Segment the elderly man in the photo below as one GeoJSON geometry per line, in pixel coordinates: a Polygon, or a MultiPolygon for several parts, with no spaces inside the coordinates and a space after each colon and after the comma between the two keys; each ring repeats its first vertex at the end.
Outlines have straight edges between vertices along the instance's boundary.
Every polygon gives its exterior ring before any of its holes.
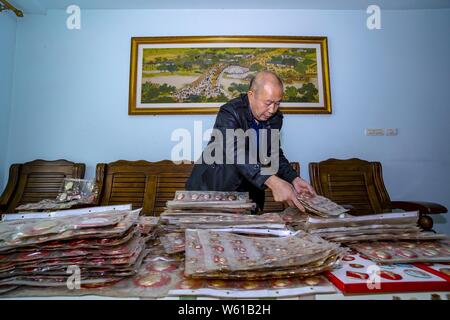
{"type": "MultiPolygon", "coordinates": [[[[267,71],[263,71],[256,74],[250,83],[249,91],[223,105],[218,112],[213,130],[219,131],[221,137],[226,137],[229,142],[229,133],[240,129],[247,132],[254,130],[255,135],[247,134],[249,142],[243,146],[234,140],[231,144],[221,143],[224,157],[230,152],[234,155],[233,160],[238,159],[240,154],[244,156],[244,163],[220,163],[216,161],[212,163],[205,161],[205,148],[200,159],[196,163],[186,186],[186,190],[241,191],[249,192],[251,199],[257,203],[259,211],[263,209],[264,201],[264,190],[269,186],[276,202],[287,202],[291,207],[295,207],[304,212],[304,208],[297,199],[297,194],[304,193],[311,195],[315,194],[314,190],[307,182],[300,178],[290,165],[279,145],[279,130],[281,130],[283,116],[279,109],[283,94],[283,85],[281,79],[274,73],[267,71]],[[267,157],[261,158],[261,147],[266,143],[267,156],[271,158],[270,164],[277,163],[276,170],[271,173],[267,173],[267,157]],[[252,143],[257,145],[256,149],[249,147],[252,143]],[[265,130],[269,133],[265,135],[260,134],[265,130]],[[250,137],[257,137],[252,142],[250,137]],[[275,137],[276,146],[272,145],[275,137]],[[254,159],[253,163],[250,159],[254,159]]],[[[208,145],[215,143],[218,135],[214,135],[208,145]]]]}

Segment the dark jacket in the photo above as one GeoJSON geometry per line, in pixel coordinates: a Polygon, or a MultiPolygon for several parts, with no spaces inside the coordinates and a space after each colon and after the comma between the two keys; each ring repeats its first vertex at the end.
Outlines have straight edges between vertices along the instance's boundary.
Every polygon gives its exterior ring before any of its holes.
{"type": "MultiPolygon", "coordinates": [[[[227,164],[225,159],[225,142],[223,147],[224,157],[223,155],[224,164],[205,164],[203,158],[204,150],[201,157],[194,166],[191,175],[186,184],[186,190],[237,191],[245,191],[249,192],[251,199],[257,203],[259,209],[263,210],[265,183],[270,176],[261,174],[261,162],[258,158],[256,163],[248,161],[248,148],[249,144],[247,139],[245,146],[246,160],[245,164],[227,164]]],[[[221,107],[217,115],[214,129],[220,130],[225,138],[225,129],[241,129],[245,131],[252,127],[253,117],[249,104],[248,98],[246,94],[242,94],[241,96],[230,101],[221,107]]],[[[280,146],[279,151],[279,168],[276,175],[290,183],[298,176],[285,157],[280,146]]],[[[261,123],[263,128],[281,130],[283,117],[282,113],[279,110],[273,117],[266,121],[261,123]]],[[[271,153],[270,134],[267,139],[268,148],[269,157],[271,153]]],[[[237,148],[235,144],[234,152],[236,161],[237,148]]],[[[211,144],[214,140],[213,136],[208,144],[211,144]]]]}

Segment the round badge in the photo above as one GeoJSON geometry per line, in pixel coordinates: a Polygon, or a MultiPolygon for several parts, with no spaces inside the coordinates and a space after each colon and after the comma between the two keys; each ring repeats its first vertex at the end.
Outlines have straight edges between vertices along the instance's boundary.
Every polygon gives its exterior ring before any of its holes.
{"type": "Polygon", "coordinates": [[[147,265],[146,269],[150,271],[160,271],[158,272],[164,271],[166,272],[175,270],[176,268],[177,270],[177,264],[171,262],[165,261],[156,261],[152,263],[148,265],[147,265]]]}
{"type": "Polygon", "coordinates": [[[361,279],[368,279],[369,277],[369,275],[365,273],[351,271],[347,271],[346,274],[346,276],[350,278],[361,279]]]}
{"type": "Polygon", "coordinates": [[[418,278],[428,279],[431,278],[431,275],[422,271],[413,269],[405,269],[404,272],[406,274],[413,277],[418,278]]]}
{"type": "Polygon", "coordinates": [[[246,253],[246,251],[247,251],[245,247],[243,247],[237,246],[239,247],[234,247],[234,250],[239,252],[242,253],[246,253]]]}
{"type": "Polygon", "coordinates": [[[221,257],[216,255],[213,257],[213,261],[217,264],[223,265],[227,264],[227,259],[225,257],[221,257]]]}
{"type": "Polygon", "coordinates": [[[178,194],[176,198],[177,200],[181,200],[184,199],[185,195],[183,193],[179,193],[181,194],[178,194]]]}
{"type": "Polygon", "coordinates": [[[197,289],[202,287],[203,280],[191,279],[186,279],[182,281],[176,286],[176,287],[180,289],[197,289]]]}
{"type": "Polygon", "coordinates": [[[215,280],[209,280],[207,281],[207,285],[214,288],[228,288],[229,286],[228,282],[224,280],[220,280],[219,279],[215,280]]]}
{"type": "Polygon", "coordinates": [[[392,249],[393,247],[392,243],[388,242],[379,242],[379,246],[385,249],[392,249]]]}
{"type": "Polygon", "coordinates": [[[224,247],[216,245],[216,246],[211,247],[218,253],[223,253],[224,251],[224,247]]]}
{"type": "Polygon", "coordinates": [[[421,250],[421,253],[426,256],[430,257],[434,256],[439,255],[439,252],[437,250],[429,248],[425,248],[421,250]]]}
{"type": "Polygon", "coordinates": [[[284,288],[292,286],[292,284],[295,282],[289,279],[277,279],[272,281],[271,282],[271,287],[274,288],[284,288]]]}
{"type": "Polygon", "coordinates": [[[402,279],[402,276],[393,272],[385,270],[381,270],[379,273],[379,276],[385,279],[392,280],[393,280],[397,281],[402,279]]]}
{"type": "Polygon", "coordinates": [[[321,278],[319,277],[311,277],[304,279],[304,281],[307,285],[311,286],[315,286],[319,284],[321,282],[321,278]]]}
{"type": "Polygon", "coordinates": [[[387,260],[392,258],[392,256],[388,253],[382,250],[377,250],[370,254],[380,259],[387,260]]]}
{"type": "Polygon", "coordinates": [[[354,261],[355,259],[355,257],[349,255],[345,255],[347,256],[344,256],[342,260],[345,261],[354,261]]]}
{"type": "Polygon", "coordinates": [[[200,197],[199,196],[198,194],[192,194],[191,199],[195,201],[196,200],[200,197]]]}
{"type": "Polygon", "coordinates": [[[168,275],[160,272],[149,272],[145,274],[137,277],[133,280],[135,284],[141,287],[161,287],[169,283],[171,279],[168,275]]]}
{"type": "Polygon", "coordinates": [[[210,200],[212,198],[211,194],[204,194],[203,197],[205,200],[210,200]]]}
{"type": "Polygon", "coordinates": [[[429,248],[436,249],[440,247],[439,244],[432,242],[424,242],[426,243],[421,243],[421,247],[424,248],[429,248]]]}
{"type": "Polygon", "coordinates": [[[406,249],[399,249],[396,253],[400,256],[411,259],[416,258],[418,257],[416,253],[414,251],[406,249]]]}
{"type": "Polygon", "coordinates": [[[240,262],[244,262],[250,259],[249,258],[248,256],[239,256],[235,258],[237,259],[236,260],[240,262]]]}
{"type": "Polygon", "coordinates": [[[398,244],[403,247],[406,248],[415,248],[416,246],[416,244],[412,242],[399,242],[398,244]]]}
{"type": "Polygon", "coordinates": [[[256,290],[261,289],[265,287],[263,282],[259,281],[255,281],[247,280],[239,283],[239,288],[246,290],[256,290]]]}

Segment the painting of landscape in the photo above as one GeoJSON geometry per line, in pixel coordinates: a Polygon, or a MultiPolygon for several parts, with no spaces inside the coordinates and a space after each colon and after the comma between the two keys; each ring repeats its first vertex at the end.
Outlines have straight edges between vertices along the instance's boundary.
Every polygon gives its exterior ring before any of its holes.
{"type": "Polygon", "coordinates": [[[138,49],[138,56],[136,78],[136,108],[175,108],[179,109],[188,108],[217,107],[247,91],[250,80],[258,71],[267,70],[273,71],[283,80],[284,86],[283,106],[314,109],[324,107],[325,94],[323,74],[323,62],[320,45],[314,44],[290,46],[281,46],[271,43],[267,46],[261,45],[224,46],[219,45],[185,46],[179,47],[143,45],[138,49]]]}
{"type": "Polygon", "coordinates": [[[281,48],[193,48],[153,49],[149,48],[144,50],[142,77],[141,103],[207,102],[225,102],[248,90],[248,83],[252,76],[258,71],[267,69],[275,72],[282,78],[285,85],[286,92],[284,102],[318,102],[317,55],[315,49],[281,48]]]}

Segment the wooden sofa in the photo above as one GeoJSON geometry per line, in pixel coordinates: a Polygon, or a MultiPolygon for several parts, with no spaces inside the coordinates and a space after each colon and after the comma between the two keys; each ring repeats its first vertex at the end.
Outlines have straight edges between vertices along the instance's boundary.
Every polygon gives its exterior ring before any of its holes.
{"type": "Polygon", "coordinates": [[[340,159],[330,159],[319,162],[313,162],[309,164],[309,169],[311,184],[315,189],[317,193],[326,197],[342,205],[348,205],[352,206],[351,215],[364,215],[387,212],[397,209],[408,211],[418,211],[420,215],[418,223],[424,230],[431,230],[433,225],[433,220],[429,215],[447,212],[447,208],[437,203],[413,201],[391,201],[383,180],[382,170],[382,166],[380,162],[371,162],[355,158],[342,160],[340,159]]]}
{"type": "Polygon", "coordinates": [[[59,192],[64,178],[75,178],[80,179],[84,178],[85,170],[85,164],[72,162],[65,160],[45,161],[47,160],[35,160],[21,164],[14,164],[10,166],[8,181],[5,189],[0,198],[0,213],[10,213],[15,212],[15,208],[23,204],[39,202],[44,199],[55,199],[59,192]]]}
{"type": "MultiPolygon", "coordinates": [[[[175,191],[180,190],[184,190],[186,182],[190,175],[193,165],[192,163],[175,165],[171,160],[164,160],[157,162],[121,160],[107,164],[101,163],[96,166],[96,180],[99,186],[99,205],[110,205],[131,203],[134,208],[143,208],[143,214],[157,216],[163,213],[166,202],[174,198],[175,191]]],[[[266,190],[266,195],[265,212],[272,212],[281,211],[285,208],[283,204],[274,201],[270,190],[266,190]]],[[[294,169],[299,172],[300,168],[298,163],[291,163],[294,169]]]]}

